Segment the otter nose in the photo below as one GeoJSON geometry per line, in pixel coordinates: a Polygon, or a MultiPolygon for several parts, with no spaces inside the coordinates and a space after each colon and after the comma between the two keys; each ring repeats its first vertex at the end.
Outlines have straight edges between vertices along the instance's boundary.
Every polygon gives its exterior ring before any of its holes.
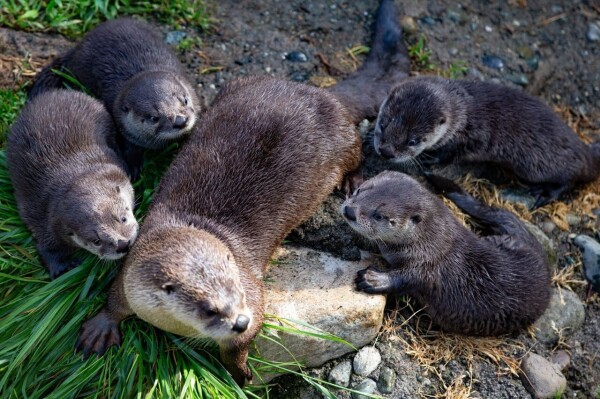
{"type": "Polygon", "coordinates": [[[379,150],[381,156],[387,159],[389,159],[394,158],[394,154],[391,147],[387,146],[381,146],[379,150]]]}
{"type": "Polygon", "coordinates": [[[356,221],[356,214],[354,208],[353,208],[349,206],[345,206],[343,212],[344,216],[349,220],[354,221],[356,221]]]}
{"type": "Polygon", "coordinates": [[[249,324],[250,320],[247,316],[243,315],[239,315],[237,318],[235,323],[232,329],[233,330],[240,333],[244,332],[247,328],[249,324]]]}
{"type": "Polygon", "coordinates": [[[184,116],[180,115],[177,115],[173,123],[173,127],[179,129],[185,127],[188,121],[188,118],[184,116]]]}
{"type": "Polygon", "coordinates": [[[124,253],[128,251],[130,242],[128,241],[122,240],[118,240],[116,250],[117,253],[124,253]]]}

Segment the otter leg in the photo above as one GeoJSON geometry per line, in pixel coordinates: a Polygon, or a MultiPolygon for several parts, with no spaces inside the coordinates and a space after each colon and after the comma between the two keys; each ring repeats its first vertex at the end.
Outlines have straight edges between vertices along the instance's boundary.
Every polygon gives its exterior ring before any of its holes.
{"type": "Polygon", "coordinates": [[[252,374],[247,364],[248,353],[249,351],[247,343],[241,347],[234,346],[220,346],[220,357],[223,364],[229,372],[236,383],[242,388],[247,380],[252,381],[252,374]]]}
{"type": "Polygon", "coordinates": [[[344,178],[343,187],[343,191],[347,198],[355,192],[358,188],[364,181],[363,170],[360,168],[356,170],[348,173],[344,178]]]}
{"type": "Polygon", "coordinates": [[[382,271],[372,265],[366,269],[360,270],[357,274],[355,281],[359,291],[363,291],[370,294],[390,294],[403,295],[410,294],[415,288],[412,280],[403,269],[395,269],[388,271],[382,271]]]}
{"type": "Polygon", "coordinates": [[[38,243],[37,249],[43,264],[48,270],[52,280],[56,278],[79,265],[81,261],[77,259],[70,259],[72,252],[71,248],[64,246],[48,247],[38,243]]]}
{"type": "Polygon", "coordinates": [[[108,301],[104,308],[92,318],[86,321],[82,326],[75,347],[75,351],[82,351],[84,358],[87,358],[92,352],[102,356],[111,345],[121,345],[121,336],[119,328],[120,321],[133,314],[126,301],[123,290],[122,273],[119,273],[115,281],[110,288],[108,301]]]}
{"type": "Polygon", "coordinates": [[[566,192],[573,188],[573,183],[541,183],[532,186],[530,191],[532,195],[536,196],[536,201],[532,209],[536,209],[556,200],[557,200],[566,192]]]}

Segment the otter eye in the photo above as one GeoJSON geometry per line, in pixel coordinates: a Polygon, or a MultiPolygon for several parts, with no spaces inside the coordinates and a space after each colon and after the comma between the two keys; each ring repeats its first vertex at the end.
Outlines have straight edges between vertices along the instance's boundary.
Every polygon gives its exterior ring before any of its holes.
{"type": "Polygon", "coordinates": [[[149,119],[152,121],[150,122],[157,123],[159,121],[159,117],[157,116],[151,116],[149,119]]]}
{"type": "Polygon", "coordinates": [[[101,244],[101,240],[100,239],[96,239],[91,242],[95,245],[98,246],[101,244]]]}
{"type": "Polygon", "coordinates": [[[166,283],[161,286],[161,289],[165,291],[167,294],[168,295],[172,294],[175,290],[175,285],[171,283],[166,283]]]}
{"type": "Polygon", "coordinates": [[[443,116],[439,121],[439,125],[443,125],[446,121],[446,120],[443,116]]]}
{"type": "Polygon", "coordinates": [[[422,221],[422,217],[419,215],[415,215],[411,217],[411,221],[415,224],[417,224],[421,222],[422,221]]]}
{"type": "Polygon", "coordinates": [[[377,213],[376,212],[373,216],[375,220],[380,221],[384,218],[383,217],[381,214],[377,213]]]}
{"type": "Polygon", "coordinates": [[[129,112],[129,107],[128,107],[124,105],[121,107],[121,110],[124,112],[129,112]]]}
{"type": "Polygon", "coordinates": [[[126,217],[122,217],[121,220],[122,223],[126,223],[127,222],[127,218],[126,217]]]}
{"type": "Polygon", "coordinates": [[[184,105],[186,105],[187,107],[188,103],[188,99],[186,98],[184,98],[184,105]]]}
{"type": "Polygon", "coordinates": [[[407,144],[409,146],[413,146],[417,145],[417,141],[416,139],[412,139],[408,141],[407,144]]]}
{"type": "Polygon", "coordinates": [[[217,315],[218,313],[218,311],[214,308],[210,308],[206,310],[205,313],[207,317],[213,317],[217,315]]]}

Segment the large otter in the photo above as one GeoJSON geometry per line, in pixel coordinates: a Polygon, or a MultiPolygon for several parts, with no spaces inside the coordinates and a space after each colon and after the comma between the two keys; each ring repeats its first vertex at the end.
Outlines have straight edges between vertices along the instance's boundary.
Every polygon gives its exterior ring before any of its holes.
{"type": "Polygon", "coordinates": [[[475,219],[490,235],[479,237],[460,223],[451,213],[442,201],[409,176],[398,172],[385,172],[362,184],[352,197],[346,200],[341,209],[342,214],[353,229],[377,243],[382,254],[391,266],[390,270],[379,270],[373,267],[360,271],[357,277],[357,289],[370,293],[386,293],[412,296],[425,306],[432,320],[443,329],[451,332],[476,335],[496,335],[518,331],[532,323],[544,312],[550,297],[550,278],[548,262],[542,247],[515,215],[505,210],[490,208],[467,194],[451,181],[432,175],[428,179],[463,211],[475,219]]]}
{"type": "Polygon", "coordinates": [[[113,148],[115,130],[111,117],[100,102],[82,93],[64,90],[55,90],[40,95],[26,104],[20,115],[11,128],[7,141],[7,155],[8,167],[20,214],[36,240],[38,251],[44,265],[48,268],[51,278],[55,278],[80,262],[70,258],[76,248],[81,247],[105,259],[117,259],[123,256],[136,238],[138,225],[133,213],[134,199],[133,189],[125,171],[125,166],[113,148]]]}
{"type": "MultiPolygon", "coordinates": [[[[274,251],[286,234],[312,213],[332,190],[341,183],[345,174],[356,169],[360,163],[360,139],[353,122],[361,112],[350,106],[350,111],[328,91],[281,80],[265,78],[247,78],[233,81],[222,90],[176,158],[161,182],[136,243],[111,289],[107,305],[100,313],[83,325],[77,344],[85,353],[104,353],[107,347],[120,342],[119,323],[127,316],[135,314],[159,327],[182,335],[211,337],[220,345],[222,361],[238,383],[242,384],[251,374],[246,364],[249,344],[261,328],[263,317],[263,272],[274,251]]],[[[382,13],[396,12],[392,0],[384,0],[380,9],[376,37],[382,37],[380,30],[392,29],[400,43],[402,39],[394,19],[383,18],[382,13]]],[[[365,97],[366,109],[375,109],[378,96],[365,97]]],[[[405,48],[399,44],[385,49],[403,52],[396,58],[407,57],[405,48]]],[[[391,58],[379,53],[382,69],[391,58]]]]}
{"type": "Polygon", "coordinates": [[[399,162],[411,161],[421,154],[423,161],[446,163],[452,160],[496,163],[509,169],[526,182],[533,185],[532,191],[537,197],[535,207],[541,206],[560,197],[563,193],[578,184],[595,180],[600,173],[600,142],[588,146],[550,109],[539,100],[522,91],[491,83],[462,81],[455,81],[434,77],[424,77],[405,81],[393,89],[381,108],[375,130],[374,145],[377,152],[384,157],[399,162]]]}
{"type": "Polygon", "coordinates": [[[60,56],[39,73],[29,93],[29,99],[50,89],[63,87],[63,76],[53,73],[53,69],[72,75],[95,96],[101,100],[112,115],[120,132],[124,137],[124,155],[134,178],[139,175],[142,160],[140,147],[153,149],[160,148],[172,141],[190,132],[196,121],[200,105],[193,86],[180,62],[169,47],[147,23],[134,19],[124,18],[104,22],[91,31],[71,50],[60,56]]]}

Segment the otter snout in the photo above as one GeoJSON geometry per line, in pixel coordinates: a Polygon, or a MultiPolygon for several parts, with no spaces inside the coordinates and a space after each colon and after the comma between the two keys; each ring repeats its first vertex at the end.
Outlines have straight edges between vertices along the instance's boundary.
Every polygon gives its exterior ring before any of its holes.
{"type": "Polygon", "coordinates": [[[119,240],[118,241],[116,247],[116,252],[120,254],[125,253],[129,250],[130,242],[131,241],[119,240]]]}
{"type": "Polygon", "coordinates": [[[379,147],[379,151],[380,155],[386,159],[391,159],[395,157],[395,155],[391,146],[389,145],[383,145],[379,147]]]}
{"type": "Polygon", "coordinates": [[[180,129],[185,128],[188,122],[189,118],[185,116],[181,115],[177,115],[174,120],[173,123],[173,128],[178,129],[180,129]]]}
{"type": "Polygon", "coordinates": [[[251,319],[244,315],[238,315],[238,316],[235,323],[232,328],[233,331],[240,333],[245,332],[248,327],[251,319]]]}
{"type": "Polygon", "coordinates": [[[351,221],[356,221],[356,213],[354,208],[348,205],[345,205],[343,208],[343,216],[347,219],[351,221]]]}

